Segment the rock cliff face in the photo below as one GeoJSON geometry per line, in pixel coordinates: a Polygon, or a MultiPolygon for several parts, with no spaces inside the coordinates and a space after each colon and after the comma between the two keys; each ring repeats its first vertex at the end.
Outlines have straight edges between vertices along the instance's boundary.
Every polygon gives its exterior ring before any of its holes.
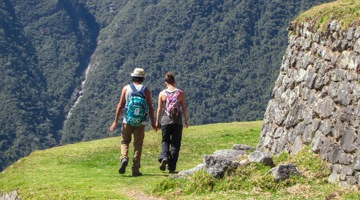
{"type": "Polygon", "coordinates": [[[285,151],[291,153],[296,153],[305,145],[309,145],[314,152],[319,154],[323,159],[332,164],[332,173],[329,177],[329,181],[347,185],[360,184],[360,129],[359,125],[360,119],[360,76],[360,25],[355,23],[343,30],[337,21],[331,21],[325,30],[316,29],[314,25],[308,22],[300,23],[292,22],[289,27],[289,44],[283,59],[279,75],[272,93],[272,98],[269,102],[265,115],[261,134],[257,149],[275,155],[285,151]]]}

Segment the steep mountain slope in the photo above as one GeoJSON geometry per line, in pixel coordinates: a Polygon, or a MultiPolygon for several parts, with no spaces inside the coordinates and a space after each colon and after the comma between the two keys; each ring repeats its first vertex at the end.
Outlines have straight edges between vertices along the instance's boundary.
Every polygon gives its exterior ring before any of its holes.
{"type": "Polygon", "coordinates": [[[150,85],[155,103],[159,91],[164,87],[163,76],[167,71],[172,70],[177,77],[178,86],[185,90],[187,97],[191,124],[201,124],[221,122],[253,120],[262,118],[275,78],[278,74],[278,70],[287,39],[286,27],[291,19],[302,10],[322,1],[264,1],[260,0],[208,1],[193,0],[172,2],[166,1],[131,1],[118,8],[113,21],[105,28],[101,32],[98,39],[98,46],[93,56],[91,67],[81,100],[68,120],[62,132],[62,141],[66,143],[75,141],[99,138],[109,135],[107,128],[113,119],[116,105],[122,86],[130,81],[129,75],[135,66],[139,65],[143,67],[147,73],[146,84],[150,85]]]}
{"type": "Polygon", "coordinates": [[[281,0],[232,0],[228,1],[192,0],[173,1],[81,0],[61,0],[33,1],[5,0],[0,3],[0,60],[1,76],[0,96],[1,100],[0,131],[0,171],[12,162],[36,149],[42,149],[56,145],[110,136],[106,129],[113,119],[122,84],[130,82],[129,75],[135,66],[140,65],[145,68],[147,75],[146,83],[150,85],[155,103],[157,94],[163,87],[163,74],[172,69],[177,77],[178,86],[186,91],[191,125],[209,123],[261,119],[272,88],[286,43],[286,31],[287,23],[302,10],[327,0],[293,0],[289,1],[281,0]],[[83,89],[82,86],[86,68],[88,73],[83,89]],[[72,114],[67,119],[70,109],[72,114]]]}
{"type": "Polygon", "coordinates": [[[1,2],[1,31],[0,40],[1,44],[0,65],[2,69],[1,88],[1,113],[0,117],[1,129],[0,135],[1,141],[1,164],[0,169],[34,150],[47,148],[59,144],[60,139],[59,130],[63,127],[63,122],[72,102],[72,93],[81,82],[81,77],[94,47],[98,31],[98,25],[94,22],[94,18],[79,4],[72,4],[68,1],[18,1],[6,0],[1,2]]]}
{"type": "Polygon", "coordinates": [[[48,116],[46,109],[46,103],[41,101],[44,96],[45,83],[40,69],[36,68],[37,59],[35,54],[35,50],[28,39],[26,38],[11,6],[6,0],[0,3],[0,41],[0,69],[1,73],[0,84],[0,125],[1,129],[0,134],[0,170],[4,166],[11,164],[11,162],[19,158],[19,155],[26,155],[37,148],[46,148],[56,144],[54,135],[46,135],[50,125],[45,123],[48,116]]]}

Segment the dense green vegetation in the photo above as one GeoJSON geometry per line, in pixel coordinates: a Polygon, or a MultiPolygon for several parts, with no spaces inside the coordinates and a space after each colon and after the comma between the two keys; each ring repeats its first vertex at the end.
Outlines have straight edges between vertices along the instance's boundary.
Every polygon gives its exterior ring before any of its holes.
{"type": "Polygon", "coordinates": [[[101,31],[98,39],[99,43],[92,59],[93,69],[89,74],[80,103],[75,107],[73,115],[68,119],[62,132],[62,141],[66,143],[81,140],[86,140],[108,136],[107,128],[111,123],[114,117],[115,108],[122,86],[130,81],[129,75],[135,66],[143,66],[147,74],[146,82],[152,90],[154,100],[163,86],[163,76],[168,71],[173,71],[177,77],[178,86],[186,92],[191,125],[261,119],[270,96],[273,83],[277,75],[283,53],[287,43],[287,33],[286,29],[289,21],[302,10],[306,9],[319,2],[306,1],[208,1],[192,0],[175,2],[165,1],[135,1],[129,2],[119,9],[112,22],[101,31]]]}
{"type": "MultiPolygon", "coordinates": [[[[160,171],[157,159],[160,149],[161,133],[150,131],[145,136],[144,150],[142,158],[141,177],[131,177],[130,165],[124,175],[118,175],[120,147],[120,138],[116,137],[62,146],[40,151],[35,151],[29,156],[21,159],[0,173],[0,193],[7,193],[16,189],[22,199],[145,199],[149,196],[158,197],[164,199],[271,199],[359,199],[360,193],[352,188],[345,189],[333,184],[327,183],[327,177],[330,171],[319,157],[310,153],[309,148],[303,150],[295,156],[284,154],[273,158],[276,164],[292,162],[303,175],[302,177],[294,176],[284,181],[276,182],[268,172],[270,168],[256,163],[245,167],[240,167],[230,176],[226,176],[222,179],[214,179],[202,170],[193,176],[182,179],[172,179],[167,172],[160,171]]],[[[178,165],[178,170],[186,170],[196,166],[202,162],[202,154],[211,154],[220,149],[230,149],[234,143],[255,146],[259,138],[262,121],[257,122],[225,123],[197,126],[192,126],[184,130],[183,140],[178,165]]]]}
{"type": "Polygon", "coordinates": [[[5,0],[0,2],[0,64],[1,72],[0,100],[0,171],[21,157],[37,149],[43,149],[57,145],[114,136],[106,130],[113,119],[121,87],[130,81],[129,75],[135,66],[140,65],[145,68],[147,75],[146,82],[152,90],[154,102],[158,93],[163,87],[163,75],[171,69],[177,77],[178,86],[186,92],[190,114],[190,125],[262,119],[287,41],[287,24],[299,13],[315,5],[330,0],[255,0],[217,0],[149,1],[101,0],[37,0],[31,1],[5,0]],[[81,85],[85,77],[85,71],[90,63],[91,67],[82,93],[81,85]],[[72,111],[72,115],[66,120],[70,109],[81,94],[82,98],[72,111]]]}
{"type": "Polygon", "coordinates": [[[36,52],[30,41],[26,38],[21,25],[16,19],[15,14],[7,2],[2,1],[0,4],[0,35],[0,69],[1,73],[0,84],[0,98],[1,102],[0,109],[0,169],[10,164],[22,155],[26,155],[35,149],[40,148],[44,148],[55,145],[54,136],[49,131],[49,124],[46,123],[47,113],[46,107],[47,102],[42,100],[45,98],[45,81],[41,71],[37,66],[36,52]]]}
{"type": "Polygon", "coordinates": [[[58,131],[62,128],[65,117],[72,103],[72,94],[80,85],[82,76],[96,43],[96,39],[98,32],[98,26],[86,11],[76,4],[72,5],[67,1],[10,1],[6,0],[0,2],[0,37],[1,49],[0,53],[1,83],[0,93],[1,103],[0,108],[1,112],[0,119],[0,166],[1,170],[19,158],[37,149],[43,149],[58,145],[62,139],[58,131]]]}

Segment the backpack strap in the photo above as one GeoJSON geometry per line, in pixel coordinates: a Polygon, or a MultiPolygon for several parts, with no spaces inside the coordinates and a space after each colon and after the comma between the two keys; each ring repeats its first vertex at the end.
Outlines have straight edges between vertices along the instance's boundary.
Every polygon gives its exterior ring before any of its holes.
{"type": "Polygon", "coordinates": [[[174,93],[180,90],[176,88],[174,91],[170,91],[167,89],[164,90],[164,91],[166,95],[174,93]]]}
{"type": "Polygon", "coordinates": [[[130,84],[129,85],[132,90],[132,92],[138,91],[137,90],[134,84],[132,83],[130,84]]]}
{"type": "MultiPolygon", "coordinates": [[[[134,83],[130,83],[132,84],[129,84],[130,88],[132,89],[133,93],[136,91],[138,91],[135,86],[134,83]]],[[[140,89],[139,91],[143,93],[144,95],[145,93],[144,92],[146,88],[147,87],[143,85],[140,89]]]]}
{"type": "Polygon", "coordinates": [[[145,95],[145,92],[146,86],[143,85],[140,89],[140,91],[144,93],[145,95]]]}

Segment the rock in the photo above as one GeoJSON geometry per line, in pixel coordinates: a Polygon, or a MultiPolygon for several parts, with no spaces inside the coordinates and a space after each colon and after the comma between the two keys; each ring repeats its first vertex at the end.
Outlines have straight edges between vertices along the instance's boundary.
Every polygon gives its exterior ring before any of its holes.
{"type": "Polygon", "coordinates": [[[333,128],[330,120],[326,119],[327,120],[323,120],[320,124],[319,131],[320,131],[326,136],[327,136],[331,133],[332,129],[333,128]]]}
{"type": "Polygon", "coordinates": [[[360,171],[360,160],[359,156],[356,156],[354,159],[353,164],[354,162],[354,167],[353,167],[355,171],[360,171]]]}
{"type": "Polygon", "coordinates": [[[248,159],[243,159],[245,160],[242,160],[239,162],[240,166],[245,166],[251,163],[250,162],[248,159]]]}
{"type": "Polygon", "coordinates": [[[172,176],[175,178],[178,178],[182,176],[190,176],[194,174],[194,173],[203,169],[205,169],[205,164],[200,164],[195,167],[191,169],[187,170],[181,171],[176,175],[172,176]]]}
{"type": "Polygon", "coordinates": [[[254,151],[255,149],[255,147],[244,144],[234,144],[233,146],[233,150],[240,150],[247,151],[251,150],[249,151],[254,151]]]}
{"type": "Polygon", "coordinates": [[[358,53],[360,53],[360,38],[358,39],[357,40],[354,47],[354,51],[358,53]]]}
{"type": "Polygon", "coordinates": [[[337,20],[334,20],[330,22],[329,25],[329,30],[332,31],[339,31],[341,28],[341,26],[337,20]]]}
{"type": "Polygon", "coordinates": [[[341,165],[342,163],[344,167],[345,166],[352,164],[353,158],[354,157],[350,154],[346,153],[340,153],[340,157],[339,162],[341,165]]]}
{"type": "Polygon", "coordinates": [[[311,143],[311,150],[316,153],[319,153],[320,151],[323,139],[323,136],[321,132],[320,131],[316,131],[315,135],[312,142],[311,143]]]}
{"type": "Polygon", "coordinates": [[[268,166],[274,166],[273,160],[272,159],[270,155],[266,153],[258,151],[255,151],[248,156],[248,160],[251,162],[254,162],[261,163],[268,166]]]}
{"type": "Polygon", "coordinates": [[[339,145],[337,144],[332,144],[332,148],[330,152],[328,154],[328,158],[330,162],[336,164],[334,163],[339,163],[339,162],[341,155],[341,150],[339,145]]]}
{"type": "Polygon", "coordinates": [[[0,192],[0,199],[3,200],[20,200],[21,198],[17,191],[15,190],[11,192],[6,194],[1,194],[0,192]]]}
{"type": "Polygon", "coordinates": [[[203,156],[203,160],[205,164],[205,170],[215,178],[221,178],[225,175],[225,171],[235,169],[239,166],[238,157],[246,154],[244,151],[240,150],[218,150],[212,155],[205,155],[203,156]]]}
{"type": "Polygon", "coordinates": [[[342,138],[341,139],[340,144],[341,142],[341,147],[345,152],[350,153],[354,153],[357,148],[354,143],[356,138],[355,133],[353,129],[347,128],[342,138]]]}
{"type": "Polygon", "coordinates": [[[336,183],[340,181],[340,175],[334,172],[333,173],[332,172],[328,178],[328,182],[331,183],[336,183]]]}
{"type": "Polygon", "coordinates": [[[239,156],[245,155],[246,153],[245,151],[239,150],[217,150],[217,152],[216,150],[212,156],[219,157],[217,158],[225,159],[231,161],[238,161],[239,156]]]}
{"type": "Polygon", "coordinates": [[[290,178],[291,175],[294,175],[301,176],[301,174],[296,168],[293,164],[281,164],[283,165],[279,165],[271,169],[269,172],[271,172],[276,182],[277,181],[284,180],[290,178]]]}
{"type": "Polygon", "coordinates": [[[335,104],[331,98],[327,96],[323,99],[319,99],[319,101],[314,105],[314,109],[316,113],[318,113],[320,117],[324,118],[328,118],[331,117],[335,108],[335,104]]]}
{"type": "Polygon", "coordinates": [[[303,143],[300,136],[297,136],[296,140],[295,141],[295,142],[291,148],[291,152],[295,154],[301,150],[303,146],[303,143]]]}

